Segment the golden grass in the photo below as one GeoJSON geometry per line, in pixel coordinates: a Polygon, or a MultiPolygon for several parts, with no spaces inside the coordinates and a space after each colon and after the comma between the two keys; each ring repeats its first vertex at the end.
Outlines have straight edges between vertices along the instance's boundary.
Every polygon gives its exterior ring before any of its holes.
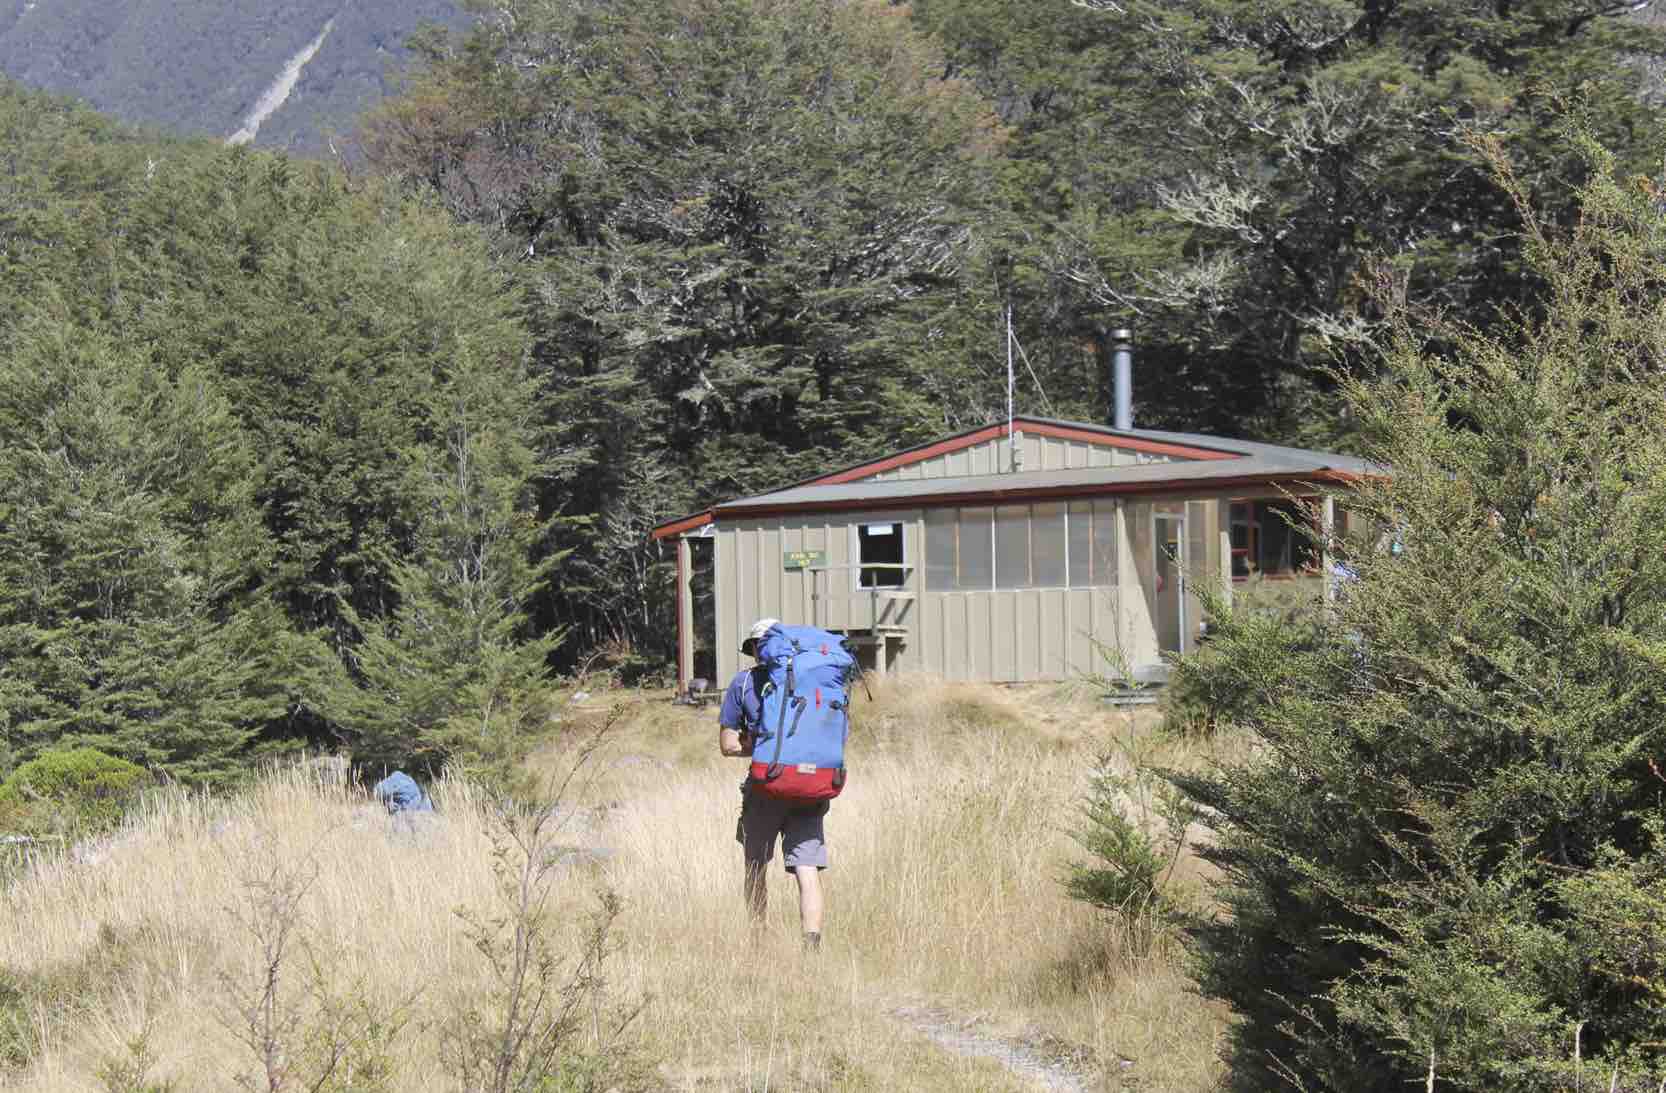
{"type": "MultiPolygon", "coordinates": [[[[1096,1089],[1203,1090],[1215,1085],[1222,1014],[1192,994],[1173,954],[1131,959],[1105,916],[1064,896],[1059,880],[1078,852],[1068,834],[1096,756],[1112,735],[1148,729],[1068,688],[1001,688],[896,678],[857,702],[849,786],[830,811],[825,949],[812,961],[800,955],[792,880],[775,864],[766,929],[754,936],[741,908],[739,848],[732,841],[742,764],[717,756],[715,708],[697,711],[630,697],[608,745],[571,799],[579,808],[558,839],[612,850],[611,858],[557,871],[554,911],[573,942],[601,884],[624,900],[608,991],[615,999],[644,1001],[634,1037],[658,1087],[679,1090],[1020,1090],[1032,1087],[990,1060],[961,1058],[925,1038],[897,1011],[924,1006],[955,1015],[977,1030],[1075,1057],[1096,1089]]],[[[37,993],[35,1058],[5,1084],[41,1090],[102,1090],[99,1067],[134,1055],[133,1042],[148,1031],[149,1075],[184,1091],[229,1089],[256,1061],[234,1034],[237,1008],[260,984],[259,946],[246,927],[254,885],[275,875],[310,877],[296,933],[317,956],[323,992],[363,998],[377,1012],[409,1012],[392,1054],[394,1089],[450,1089],[437,1063],[435,1030],[457,994],[482,980],[454,909],[492,906],[491,835],[482,804],[465,785],[440,787],[444,821],[410,838],[357,796],[322,788],[293,771],[273,773],[246,797],[223,803],[176,796],[158,804],[89,861],[47,862],[0,894],[0,969],[60,988],[37,993]]],[[[297,999],[311,990],[298,958],[288,981],[297,999]]],[[[554,773],[569,753],[552,747],[535,765],[554,773]]],[[[1197,757],[1176,744],[1163,759],[1183,764],[1197,757]]]]}

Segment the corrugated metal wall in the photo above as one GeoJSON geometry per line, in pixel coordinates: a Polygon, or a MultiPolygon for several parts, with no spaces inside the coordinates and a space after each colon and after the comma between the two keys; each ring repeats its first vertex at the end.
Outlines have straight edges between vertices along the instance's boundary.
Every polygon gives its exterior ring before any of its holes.
{"type": "Polygon", "coordinates": [[[1125,502],[1122,508],[1123,525],[1120,539],[1130,547],[1120,555],[1123,595],[1120,655],[1120,667],[1130,669],[1159,661],[1156,620],[1157,601],[1153,527],[1154,504],[1150,502],[1125,502]]]}
{"type": "Polygon", "coordinates": [[[971,446],[945,455],[919,461],[879,473],[860,480],[867,481],[915,480],[934,478],[997,474],[1006,472],[1006,441],[1002,439],[971,446]]]}
{"type": "MultiPolygon", "coordinates": [[[[1175,461],[1173,456],[1132,451],[1101,444],[1019,432],[1018,437],[1023,471],[1059,470],[1175,461]]],[[[1007,440],[1003,437],[940,456],[885,471],[861,480],[868,481],[911,480],[1006,473],[1009,469],[1007,440]]]]}
{"type": "MultiPolygon", "coordinates": [[[[1212,499],[1187,503],[1128,501],[1119,506],[1117,534],[1118,587],[928,591],[924,589],[924,530],[922,510],[730,521],[718,524],[714,573],[719,680],[726,680],[746,662],[737,649],[754,618],[769,616],[836,629],[866,629],[869,613],[869,593],[855,588],[854,564],[855,527],[872,521],[903,524],[905,557],[911,568],[904,590],[915,594],[913,603],[892,605],[908,628],[903,640],[891,642],[891,670],[924,670],[952,679],[1017,681],[1065,678],[1085,674],[1112,675],[1121,666],[1134,668],[1158,662],[1153,520],[1155,505],[1187,513],[1190,580],[1220,580],[1222,503],[1212,499]],[[823,550],[829,571],[819,576],[821,598],[811,604],[812,573],[784,567],[785,552],[823,550]]],[[[1188,597],[1186,622],[1190,643],[1199,619],[1197,599],[1188,597]]]]}
{"type": "Polygon", "coordinates": [[[1039,471],[1174,462],[1176,458],[1169,455],[1137,451],[1081,441],[1022,432],[1021,437],[1022,471],[1039,471]]]}
{"type": "Polygon", "coordinates": [[[920,606],[920,653],[911,664],[949,679],[1014,681],[1056,679],[1107,671],[1100,647],[1116,647],[1119,589],[1105,587],[1073,589],[1018,589],[971,592],[924,593],[920,606]]]}

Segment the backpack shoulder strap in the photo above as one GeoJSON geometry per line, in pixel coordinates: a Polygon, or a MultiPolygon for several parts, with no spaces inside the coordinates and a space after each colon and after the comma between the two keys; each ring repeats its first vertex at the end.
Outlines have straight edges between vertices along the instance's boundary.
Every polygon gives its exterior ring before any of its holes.
{"type": "Polygon", "coordinates": [[[766,775],[770,780],[778,777],[781,771],[780,755],[787,735],[787,713],[794,706],[795,676],[795,663],[799,650],[798,644],[795,640],[792,644],[792,651],[785,659],[785,680],[779,708],[780,712],[775,731],[775,749],[766,775]]]}

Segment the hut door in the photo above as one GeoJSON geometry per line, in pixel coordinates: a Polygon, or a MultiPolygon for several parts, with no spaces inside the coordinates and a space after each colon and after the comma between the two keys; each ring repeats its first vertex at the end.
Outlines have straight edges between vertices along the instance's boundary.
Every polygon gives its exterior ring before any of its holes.
{"type": "Polygon", "coordinates": [[[1186,518],[1183,514],[1157,513],[1155,517],[1155,626],[1159,650],[1166,653],[1181,653],[1185,651],[1184,644],[1185,626],[1186,518]]]}

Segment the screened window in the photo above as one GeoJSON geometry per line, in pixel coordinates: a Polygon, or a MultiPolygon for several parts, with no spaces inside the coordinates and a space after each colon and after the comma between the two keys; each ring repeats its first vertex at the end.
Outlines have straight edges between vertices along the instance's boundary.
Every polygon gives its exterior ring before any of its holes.
{"type": "Polygon", "coordinates": [[[1032,507],[1030,522],[1031,580],[1035,587],[1064,587],[1067,582],[1066,562],[1066,509],[1062,503],[1036,504],[1032,507]]]}
{"type": "Polygon", "coordinates": [[[1117,584],[1116,502],[1107,500],[1098,502],[1048,503],[1003,506],[993,509],[928,510],[926,518],[925,588],[935,591],[1108,586],[1117,584]]]}
{"type": "Polygon", "coordinates": [[[1093,517],[1094,505],[1090,502],[1072,502],[1069,507],[1067,532],[1068,582],[1071,587],[1087,587],[1093,584],[1093,555],[1092,550],[1094,526],[1093,517]]]}
{"type": "Polygon", "coordinates": [[[1092,547],[1092,575],[1089,583],[1096,586],[1115,586],[1118,582],[1118,565],[1115,503],[1108,500],[1095,502],[1093,506],[1092,547]]]}
{"type": "Polygon", "coordinates": [[[928,509],[925,514],[925,548],[926,554],[924,570],[925,588],[932,591],[949,591],[957,588],[959,518],[956,509],[928,509]]]}
{"type": "Polygon", "coordinates": [[[996,587],[1004,589],[1029,587],[1031,583],[1029,565],[1029,506],[1004,506],[996,509],[995,538],[995,565],[996,587]]]}
{"type": "Polygon", "coordinates": [[[959,560],[957,587],[961,589],[989,589],[993,587],[994,559],[992,526],[994,510],[988,508],[959,510],[959,560]]]}

